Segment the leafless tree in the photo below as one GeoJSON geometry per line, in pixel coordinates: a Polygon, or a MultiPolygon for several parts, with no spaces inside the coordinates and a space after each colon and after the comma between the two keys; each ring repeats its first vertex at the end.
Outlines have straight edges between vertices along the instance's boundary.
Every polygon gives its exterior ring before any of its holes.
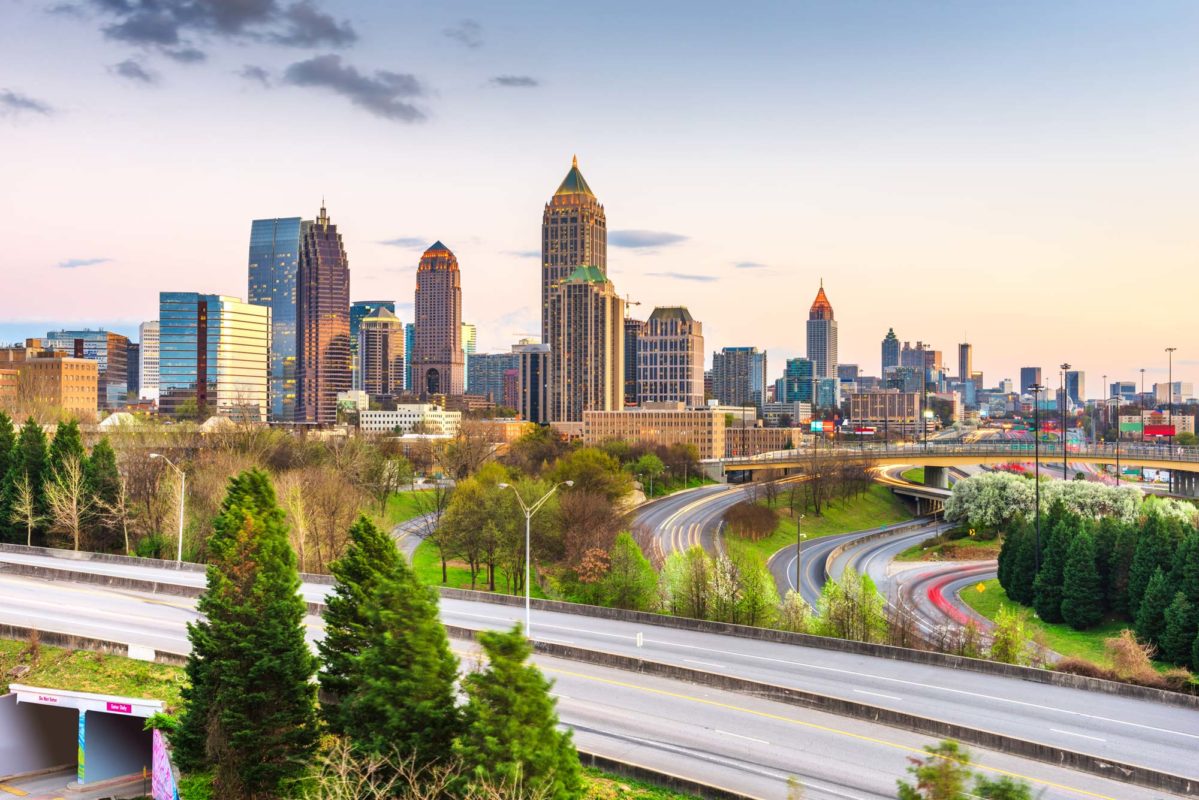
{"type": "Polygon", "coordinates": [[[36,500],[29,477],[27,472],[22,472],[14,485],[15,494],[13,503],[10,509],[10,519],[12,523],[25,526],[27,531],[27,545],[32,545],[32,531],[44,520],[38,510],[36,500]]]}
{"type": "Polygon", "coordinates": [[[602,494],[583,490],[563,492],[558,501],[558,517],[561,528],[565,559],[568,566],[578,566],[587,550],[598,549],[604,552],[609,551],[623,525],[623,519],[609,500],[602,494]]]}
{"type": "Polygon", "coordinates": [[[80,547],[83,527],[93,507],[93,500],[88,489],[83,467],[80,459],[74,456],[68,456],[52,480],[47,482],[45,490],[50,511],[51,531],[67,536],[72,542],[74,550],[78,551],[80,547]]]}
{"type": "Polygon", "coordinates": [[[450,553],[448,545],[448,535],[442,535],[441,526],[442,518],[448,506],[452,493],[452,487],[436,481],[430,489],[419,491],[415,496],[414,505],[418,513],[419,529],[421,538],[431,542],[438,550],[443,575],[442,582],[448,582],[448,560],[450,553]]]}
{"type": "Polygon", "coordinates": [[[134,509],[131,502],[126,480],[122,477],[118,479],[117,493],[111,502],[100,499],[97,500],[101,520],[105,526],[122,532],[124,543],[124,551],[126,555],[131,555],[129,534],[130,526],[135,518],[134,509]]]}
{"type": "Polygon", "coordinates": [[[476,420],[463,420],[454,439],[447,444],[445,451],[445,467],[450,474],[457,479],[463,479],[474,474],[492,454],[494,450],[488,426],[476,420]]]}

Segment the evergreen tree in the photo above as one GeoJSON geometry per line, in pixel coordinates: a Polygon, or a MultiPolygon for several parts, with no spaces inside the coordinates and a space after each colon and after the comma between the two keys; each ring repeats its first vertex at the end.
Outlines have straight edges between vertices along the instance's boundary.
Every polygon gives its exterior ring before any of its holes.
{"type": "Polygon", "coordinates": [[[1138,638],[1144,642],[1151,643],[1160,648],[1165,630],[1165,612],[1172,600],[1175,593],[1166,573],[1158,566],[1150,579],[1140,602],[1134,624],[1134,628],[1138,638]]]}
{"type": "Polygon", "coordinates": [[[1194,666],[1191,662],[1191,646],[1199,632],[1199,609],[1186,596],[1182,591],[1177,591],[1164,613],[1164,628],[1161,641],[1161,652],[1164,659],[1180,666],[1194,666]]]}
{"type": "Polygon", "coordinates": [[[48,467],[50,475],[57,476],[61,474],[65,465],[69,459],[75,459],[80,465],[86,465],[87,457],[78,423],[74,418],[67,422],[59,424],[49,448],[48,457],[48,467]]]}
{"type": "Polygon", "coordinates": [[[1013,525],[1003,534],[1000,549],[997,560],[997,578],[1000,585],[1010,597],[1012,584],[1011,579],[1011,573],[1016,551],[1019,547],[1020,539],[1024,534],[1024,525],[1013,525]]]}
{"type": "MultiPolygon", "coordinates": [[[[40,425],[31,417],[21,427],[16,444],[10,455],[10,463],[8,475],[4,482],[4,497],[1,505],[11,512],[17,498],[18,485],[22,476],[26,476],[33,495],[34,517],[43,520],[48,516],[48,503],[45,492],[45,485],[49,477],[47,466],[47,439],[40,425]]],[[[26,532],[23,526],[14,526],[10,517],[5,521],[9,541],[26,542],[26,532]]]]}
{"type": "MultiPolygon", "coordinates": [[[[1164,573],[1170,569],[1173,551],[1170,522],[1161,514],[1156,512],[1149,512],[1139,532],[1132,561],[1129,568],[1128,589],[1128,613],[1134,620],[1139,619],[1140,605],[1149,583],[1156,570],[1161,569],[1164,573]]],[[[1164,609],[1157,609],[1158,613],[1164,609]]]]}
{"type": "Polygon", "coordinates": [[[1062,618],[1061,607],[1065,565],[1070,544],[1077,533],[1079,522],[1078,518],[1069,514],[1061,514],[1052,528],[1043,552],[1041,567],[1035,578],[1033,605],[1038,617],[1047,622],[1060,622],[1062,618]]]}
{"type": "Polygon", "coordinates": [[[100,541],[103,545],[103,549],[113,549],[121,533],[112,526],[104,522],[105,510],[117,505],[121,489],[121,478],[117,463],[116,454],[107,438],[102,438],[93,448],[86,464],[85,476],[88,490],[93,500],[92,541],[100,541]]]}
{"type": "Polygon", "coordinates": [[[1005,587],[1010,599],[1025,606],[1031,605],[1034,597],[1034,585],[1036,573],[1036,531],[1030,524],[1021,531],[1012,558],[1012,562],[1009,572],[1010,589],[1005,587]]]}
{"type": "Polygon", "coordinates": [[[1062,620],[1077,630],[1083,630],[1094,626],[1102,620],[1103,592],[1098,571],[1095,539],[1088,527],[1084,525],[1070,544],[1064,570],[1061,607],[1062,620]]]}
{"type": "Polygon", "coordinates": [[[1104,591],[1104,604],[1106,609],[1117,616],[1128,617],[1128,575],[1137,539],[1137,529],[1135,525],[1106,516],[1099,523],[1096,534],[1097,562],[1104,591]]]}
{"type": "Polygon", "coordinates": [[[1199,532],[1191,527],[1186,533],[1181,543],[1175,552],[1171,574],[1176,582],[1178,590],[1182,592],[1192,604],[1199,606],[1199,532]]]}
{"type": "Polygon", "coordinates": [[[605,604],[611,607],[643,611],[650,610],[656,602],[658,577],[652,566],[628,531],[617,535],[610,552],[609,570],[603,580],[602,590],[605,604]]]}
{"type": "Polygon", "coordinates": [[[16,434],[12,419],[8,414],[0,409],[0,477],[6,475],[11,465],[11,460],[16,444],[16,434]]]}
{"type": "Polygon", "coordinates": [[[555,702],[549,695],[551,685],[536,667],[525,663],[532,651],[519,626],[508,632],[484,632],[478,637],[488,660],[488,667],[463,679],[468,700],[466,711],[466,729],[453,749],[463,764],[465,778],[471,782],[499,785],[516,797],[543,792],[547,800],[569,800],[583,796],[578,758],[569,732],[558,732],[555,702]]]}
{"type": "Polygon", "coordinates": [[[196,607],[205,618],[188,626],[192,649],[187,666],[188,684],[183,691],[186,708],[174,742],[182,769],[213,768],[215,794],[236,800],[277,796],[289,782],[304,774],[316,744],[315,689],[311,681],[317,664],[304,639],[306,606],[299,592],[300,581],[283,517],[266,473],[251,469],[232,479],[208,545],[210,554],[206,590],[196,607]]]}
{"type": "Polygon", "coordinates": [[[16,433],[11,417],[0,409],[0,541],[7,541],[11,522],[13,493],[12,482],[18,477],[10,469],[13,461],[16,456],[16,433]]]}

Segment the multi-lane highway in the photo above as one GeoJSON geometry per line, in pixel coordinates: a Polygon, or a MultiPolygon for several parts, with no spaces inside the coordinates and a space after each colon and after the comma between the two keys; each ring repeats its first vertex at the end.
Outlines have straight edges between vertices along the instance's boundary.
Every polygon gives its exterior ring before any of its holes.
{"type": "MultiPolygon", "coordinates": [[[[1160,770],[1199,778],[1194,754],[1199,748],[1199,712],[1180,707],[921,664],[568,613],[536,611],[533,620],[534,638],[782,685],[930,717],[1160,770]]],[[[0,622],[141,644],[176,653],[186,648],[184,623],[196,615],[191,601],[183,598],[0,575],[0,622]]],[[[41,565],[194,586],[203,585],[202,572],[3,552],[0,563],[41,565]]],[[[521,608],[485,602],[444,599],[441,612],[445,623],[474,629],[505,627],[524,615],[521,608]]],[[[756,718],[720,730],[760,740],[756,718]]],[[[302,593],[316,602],[330,589],[327,584],[305,583],[302,593]]],[[[643,699],[629,710],[638,720],[659,716],[643,699]]],[[[674,682],[672,692],[706,697],[712,693],[674,682]]],[[[319,636],[321,620],[309,617],[310,635],[319,636]]],[[[644,678],[625,676],[621,680],[639,685],[644,678]]],[[[790,709],[784,715],[805,717],[806,713],[790,709]]],[[[725,745],[741,740],[729,735],[725,745]]],[[[727,747],[713,751],[727,757],[727,747]]]]}

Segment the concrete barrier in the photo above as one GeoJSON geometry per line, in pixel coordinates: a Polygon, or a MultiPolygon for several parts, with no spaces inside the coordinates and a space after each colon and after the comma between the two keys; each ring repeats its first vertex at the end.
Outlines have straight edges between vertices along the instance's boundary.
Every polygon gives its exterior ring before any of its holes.
{"type": "MultiPolygon", "coordinates": [[[[36,633],[40,644],[72,650],[82,650],[119,656],[128,657],[131,645],[119,642],[67,634],[0,623],[0,639],[27,641],[36,633]]],[[[180,666],[186,665],[187,655],[155,650],[153,660],[158,663],[180,666]]]]}
{"type": "Polygon", "coordinates": [[[923,520],[918,523],[898,525],[887,529],[878,531],[863,537],[854,539],[839,545],[829,552],[825,560],[823,567],[824,576],[826,581],[831,580],[830,565],[849,549],[865,543],[896,534],[906,532],[910,529],[917,529],[923,527],[934,527],[939,524],[934,521],[923,520]]]}
{"type": "Polygon", "coordinates": [[[606,772],[641,781],[665,788],[712,800],[761,800],[754,796],[743,794],[649,767],[600,755],[583,750],[578,750],[578,755],[583,766],[595,768],[606,772]]]}

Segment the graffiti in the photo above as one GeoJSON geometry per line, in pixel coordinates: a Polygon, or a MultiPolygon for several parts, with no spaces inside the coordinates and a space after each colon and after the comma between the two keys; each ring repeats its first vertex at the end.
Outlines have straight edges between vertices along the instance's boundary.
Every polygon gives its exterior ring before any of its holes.
{"type": "Polygon", "coordinates": [[[78,717],[78,743],[77,766],[77,781],[82,785],[85,781],[85,727],[86,712],[80,710],[78,717]]]}
{"type": "Polygon", "coordinates": [[[152,800],[179,800],[178,791],[175,783],[165,737],[160,730],[154,729],[152,743],[152,800]]]}

